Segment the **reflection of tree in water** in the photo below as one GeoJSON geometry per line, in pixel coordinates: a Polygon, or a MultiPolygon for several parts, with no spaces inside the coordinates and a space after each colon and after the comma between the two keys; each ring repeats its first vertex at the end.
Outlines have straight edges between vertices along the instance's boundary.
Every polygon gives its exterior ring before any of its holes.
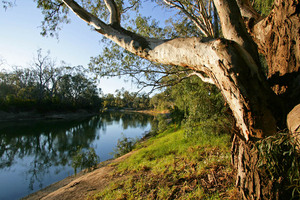
{"type": "Polygon", "coordinates": [[[125,130],[129,128],[136,128],[138,127],[143,128],[147,127],[149,121],[151,121],[153,117],[149,115],[138,113],[117,112],[107,112],[109,113],[105,113],[102,115],[104,119],[107,124],[111,124],[115,121],[122,121],[122,128],[125,130]]]}
{"type": "Polygon", "coordinates": [[[79,120],[63,121],[41,121],[29,122],[7,123],[0,123],[0,169],[12,166],[15,160],[27,157],[31,158],[31,161],[28,167],[27,175],[30,176],[30,189],[32,189],[35,182],[41,184],[38,186],[42,187],[42,182],[41,177],[48,173],[52,166],[56,166],[57,170],[56,173],[62,170],[63,166],[70,166],[72,157],[76,151],[78,146],[82,147],[84,149],[90,148],[90,144],[96,139],[99,139],[100,135],[96,131],[100,129],[105,131],[107,126],[113,123],[113,122],[122,120],[124,129],[131,127],[146,127],[151,117],[151,116],[135,113],[129,114],[128,113],[104,113],[98,116],[96,116],[79,120]]]}
{"type": "Polygon", "coordinates": [[[29,165],[27,174],[30,176],[30,188],[32,189],[34,182],[43,182],[39,179],[49,172],[50,167],[55,166],[65,166],[70,164],[70,159],[74,153],[77,146],[81,146],[84,148],[89,148],[90,143],[95,140],[96,134],[96,129],[101,126],[101,122],[95,117],[92,118],[74,121],[46,121],[26,123],[25,122],[18,124],[0,124],[0,131],[1,135],[0,142],[0,153],[1,159],[0,164],[0,168],[10,167],[16,159],[23,159],[26,155],[32,160],[29,165]]]}

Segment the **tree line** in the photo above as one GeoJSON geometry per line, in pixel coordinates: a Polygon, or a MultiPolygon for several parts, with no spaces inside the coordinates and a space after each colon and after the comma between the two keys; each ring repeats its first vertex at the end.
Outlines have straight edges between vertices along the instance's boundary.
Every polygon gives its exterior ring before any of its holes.
{"type": "Polygon", "coordinates": [[[0,71],[0,110],[9,111],[25,111],[37,109],[38,112],[59,111],[74,111],[80,109],[96,110],[95,111],[111,109],[120,109],[124,108],[131,109],[150,109],[150,97],[147,93],[129,92],[123,88],[115,90],[115,94],[103,94],[100,88],[97,87],[97,82],[89,75],[89,71],[82,66],[76,66],[72,67],[64,64],[58,66],[55,61],[50,57],[50,53],[44,56],[40,48],[30,67],[14,67],[12,71],[0,71]]]}
{"type": "Polygon", "coordinates": [[[150,103],[150,99],[149,95],[145,93],[131,92],[128,91],[123,88],[119,89],[117,89],[114,94],[109,93],[102,96],[102,105],[104,110],[109,109],[119,109],[124,108],[128,109],[143,110],[149,109],[151,108],[150,103]]]}
{"type": "Polygon", "coordinates": [[[20,67],[15,67],[11,72],[3,71],[0,72],[0,109],[8,111],[24,111],[37,109],[37,111],[51,111],[55,110],[60,111],[68,111],[80,109],[100,109],[101,105],[100,90],[94,81],[90,79],[82,66],[77,66],[73,67],[67,66],[57,66],[54,60],[49,57],[49,52],[44,56],[40,48],[37,52],[37,57],[33,59],[32,64],[28,68],[20,67]]]}

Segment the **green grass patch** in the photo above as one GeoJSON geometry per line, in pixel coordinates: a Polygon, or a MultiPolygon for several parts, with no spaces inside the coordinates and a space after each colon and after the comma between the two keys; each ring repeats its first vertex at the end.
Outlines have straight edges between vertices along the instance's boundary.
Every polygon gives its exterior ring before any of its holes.
{"type": "Polygon", "coordinates": [[[230,163],[230,135],[215,135],[200,132],[189,137],[186,136],[183,129],[175,131],[166,131],[138,145],[138,149],[128,158],[115,166],[115,172],[111,175],[112,183],[104,190],[96,194],[92,199],[220,199],[229,198],[234,199],[232,190],[234,190],[234,173],[230,163]]]}

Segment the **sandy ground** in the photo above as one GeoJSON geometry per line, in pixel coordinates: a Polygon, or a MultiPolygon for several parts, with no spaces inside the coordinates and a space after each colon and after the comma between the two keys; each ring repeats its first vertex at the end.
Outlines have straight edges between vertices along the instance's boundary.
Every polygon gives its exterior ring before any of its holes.
{"type": "Polygon", "coordinates": [[[75,176],[68,177],[41,190],[31,194],[23,198],[25,200],[41,200],[39,199],[46,200],[78,200],[85,199],[89,196],[94,194],[98,191],[104,188],[110,183],[111,178],[110,173],[113,171],[114,167],[110,164],[119,162],[130,156],[133,153],[131,152],[127,154],[114,160],[104,162],[99,164],[99,168],[91,172],[86,173],[82,172],[75,176]]]}

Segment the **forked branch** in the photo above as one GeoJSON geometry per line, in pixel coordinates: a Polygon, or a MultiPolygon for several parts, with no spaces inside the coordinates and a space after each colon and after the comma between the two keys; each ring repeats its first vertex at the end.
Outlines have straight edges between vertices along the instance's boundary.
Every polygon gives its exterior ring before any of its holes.
{"type": "Polygon", "coordinates": [[[104,0],[105,3],[110,13],[110,24],[114,25],[115,26],[120,26],[120,16],[121,18],[119,10],[116,4],[113,0],[104,0]]]}

